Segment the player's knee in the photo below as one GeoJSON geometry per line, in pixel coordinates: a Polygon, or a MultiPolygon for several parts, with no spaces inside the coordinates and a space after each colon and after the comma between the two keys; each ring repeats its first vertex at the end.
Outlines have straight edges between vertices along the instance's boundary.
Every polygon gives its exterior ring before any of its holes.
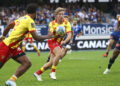
{"type": "Polygon", "coordinates": [[[26,66],[26,68],[30,68],[32,65],[33,64],[29,61],[28,61],[26,62],[25,62],[24,66],[26,66]]]}
{"type": "Polygon", "coordinates": [[[29,60],[28,64],[28,68],[32,66],[32,64],[29,60]]]}

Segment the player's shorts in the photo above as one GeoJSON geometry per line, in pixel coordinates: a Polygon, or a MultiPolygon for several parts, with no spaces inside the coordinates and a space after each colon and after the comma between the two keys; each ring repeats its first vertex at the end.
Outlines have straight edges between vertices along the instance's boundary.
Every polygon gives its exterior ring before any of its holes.
{"type": "Polygon", "coordinates": [[[61,43],[59,43],[54,40],[48,40],[48,45],[50,49],[50,53],[54,54],[53,49],[54,51],[54,48],[59,46],[62,50],[62,46],[59,44],[61,43]]]}
{"type": "Polygon", "coordinates": [[[32,43],[33,42],[33,38],[31,37],[28,37],[24,38],[24,40],[29,42],[32,43]]]}
{"type": "Polygon", "coordinates": [[[0,42],[0,62],[4,63],[10,59],[11,58],[16,59],[21,56],[25,55],[26,54],[22,51],[23,50],[19,48],[13,49],[12,49],[5,44],[4,42],[0,42]]]}
{"type": "Polygon", "coordinates": [[[118,40],[120,36],[120,31],[116,32],[115,31],[111,34],[110,39],[112,39],[116,41],[118,41],[118,40]]]}

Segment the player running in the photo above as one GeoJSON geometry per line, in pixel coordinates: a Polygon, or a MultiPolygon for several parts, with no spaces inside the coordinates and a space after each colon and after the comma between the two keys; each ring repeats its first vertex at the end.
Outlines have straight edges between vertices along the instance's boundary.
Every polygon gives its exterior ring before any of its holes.
{"type": "MultiPolygon", "coordinates": [[[[67,51],[71,49],[71,46],[74,46],[75,41],[76,37],[80,37],[82,34],[82,27],[81,29],[80,25],[77,24],[77,20],[73,20],[73,24],[71,26],[72,31],[71,36],[71,38],[69,42],[67,42],[64,46],[63,44],[62,53],[63,53],[61,59],[60,58],[60,62],[62,58],[66,55],[67,51]]],[[[49,62],[50,58],[50,54],[49,53],[47,62],[49,62]]],[[[68,16],[64,16],[65,19],[69,20],[69,17],[68,16]]],[[[65,37],[66,40],[67,36],[67,34],[65,37]]]]}
{"type": "Polygon", "coordinates": [[[46,70],[51,67],[52,67],[51,74],[50,72],[50,77],[55,80],[56,80],[56,74],[55,76],[56,72],[56,68],[59,62],[60,57],[61,59],[62,53],[62,45],[66,44],[71,38],[71,26],[69,22],[64,18],[64,15],[65,9],[60,7],[56,9],[55,12],[55,21],[54,19],[51,23],[50,21],[49,28],[50,26],[50,31],[54,33],[53,34],[57,37],[48,40],[48,45],[50,49],[50,61],[43,65],[43,67],[41,69],[34,73],[34,75],[37,79],[38,81],[42,81],[41,74],[46,70]],[[58,36],[56,33],[56,27],[57,29],[60,25],[61,27],[61,25],[65,27],[67,35],[68,35],[66,39],[66,40],[63,41],[64,37],[65,36],[58,36]]]}
{"type": "MultiPolygon", "coordinates": [[[[112,46],[115,41],[118,41],[120,32],[120,30],[116,31],[115,30],[115,29],[117,25],[117,20],[113,23],[113,31],[110,37],[110,41],[108,46],[106,50],[106,53],[102,55],[105,57],[107,57],[112,46]]],[[[119,17],[117,14],[117,18],[119,17]]]]}
{"type": "Polygon", "coordinates": [[[24,35],[28,33],[29,32],[30,32],[32,36],[35,40],[40,41],[42,39],[47,39],[52,37],[53,36],[51,32],[47,33],[49,34],[45,36],[42,36],[38,35],[36,31],[36,27],[35,23],[33,19],[35,18],[36,14],[37,5],[35,4],[29,4],[27,7],[26,12],[27,10],[27,15],[26,15],[22,17],[21,17],[8,25],[7,26],[4,31],[3,34],[3,35],[0,39],[1,43],[0,41],[0,67],[1,69],[3,65],[11,58],[20,64],[20,65],[16,71],[10,78],[10,79],[5,82],[6,86],[17,86],[16,83],[17,78],[18,78],[26,72],[31,65],[31,63],[27,56],[25,54],[19,47],[21,43],[24,38],[24,35]],[[11,32],[9,37],[6,38],[5,37],[11,28],[13,28],[12,32],[11,32]],[[4,37],[5,39],[3,40],[4,37]]]}
{"type": "MultiPolygon", "coordinates": [[[[61,62],[63,57],[66,55],[67,51],[71,49],[71,46],[68,45],[69,46],[66,46],[68,43],[73,40],[73,31],[71,31],[71,37],[70,41],[66,43],[66,45],[63,45],[62,48],[62,53],[63,53],[59,61],[60,62],[61,62]]],[[[69,16],[65,15],[64,14],[64,18],[68,21],[70,22],[70,20],[69,16]]],[[[47,62],[51,61],[50,60],[50,54],[49,52],[47,62]]],[[[67,34],[66,34],[64,39],[64,41],[66,37],[67,39],[67,34]]]]}
{"type": "MultiPolygon", "coordinates": [[[[104,74],[108,74],[110,71],[112,65],[118,56],[120,52],[120,33],[119,35],[119,39],[117,43],[116,42],[116,46],[113,52],[113,54],[109,61],[108,68],[102,73],[104,74]]],[[[119,28],[120,30],[120,18],[119,16],[118,21],[115,29],[117,32],[119,28]]]]}
{"type": "Polygon", "coordinates": [[[24,39],[22,43],[22,47],[23,53],[25,51],[26,47],[25,46],[28,41],[30,43],[30,47],[31,45],[37,52],[39,57],[40,55],[40,51],[33,43],[33,39],[31,34],[29,33],[27,34],[26,34],[24,39]]]}

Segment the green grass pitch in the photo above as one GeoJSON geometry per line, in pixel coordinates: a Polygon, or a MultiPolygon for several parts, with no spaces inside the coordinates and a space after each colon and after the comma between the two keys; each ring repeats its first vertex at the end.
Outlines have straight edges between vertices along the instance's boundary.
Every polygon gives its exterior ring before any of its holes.
{"type": "MultiPolygon", "coordinates": [[[[118,57],[109,74],[107,75],[103,75],[103,73],[106,68],[108,64],[109,59],[112,54],[112,50],[107,58],[102,57],[102,54],[106,51],[81,51],[79,52],[75,51],[71,53],[73,54],[67,54],[59,64],[56,71],[57,80],[54,80],[50,79],[49,74],[51,70],[50,69],[43,73],[42,75],[43,81],[41,82],[37,81],[33,74],[35,72],[45,63],[47,58],[48,52],[46,53],[41,53],[41,57],[37,56],[37,53],[33,52],[34,53],[27,53],[27,55],[31,61],[32,63],[32,65],[30,69],[22,76],[17,80],[17,86],[120,86],[120,58],[118,57]]],[[[5,86],[5,81],[9,79],[10,77],[15,71],[19,64],[14,61],[12,59],[8,61],[0,71],[0,86],[5,86]]]]}

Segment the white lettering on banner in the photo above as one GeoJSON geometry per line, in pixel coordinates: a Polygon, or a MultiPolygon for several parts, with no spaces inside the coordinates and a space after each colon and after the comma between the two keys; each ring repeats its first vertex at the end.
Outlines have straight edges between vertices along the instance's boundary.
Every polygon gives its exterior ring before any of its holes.
{"type": "Polygon", "coordinates": [[[92,48],[97,48],[95,49],[100,48],[106,48],[109,42],[109,39],[107,42],[104,40],[94,40],[92,41],[78,41],[77,43],[77,47],[81,49],[84,48],[89,48],[87,49],[92,48]]]}
{"type": "Polygon", "coordinates": [[[89,48],[91,47],[95,48],[96,41],[90,41],[89,48]]]}
{"type": "MultiPolygon", "coordinates": [[[[46,50],[49,49],[48,44],[47,42],[40,42],[36,43],[36,42],[32,44],[35,45],[38,49],[42,50],[46,50]]],[[[26,50],[29,51],[33,51],[34,49],[31,45],[30,47],[31,44],[30,43],[26,43],[26,50]]]]}
{"type": "Polygon", "coordinates": [[[77,44],[78,49],[79,48],[82,48],[83,42],[84,41],[79,41],[77,44]]]}
{"type": "Polygon", "coordinates": [[[104,25],[99,26],[101,25],[97,26],[89,25],[83,25],[83,34],[86,35],[107,35],[111,34],[111,30],[110,32],[111,26],[107,27],[109,26],[106,24],[104,25]]]}
{"type": "Polygon", "coordinates": [[[29,45],[32,45],[30,43],[26,43],[26,50],[30,50],[28,51],[35,49],[29,45]]]}
{"type": "Polygon", "coordinates": [[[49,49],[48,44],[44,42],[40,43],[39,41],[38,45],[38,49],[44,50],[49,49]]]}

